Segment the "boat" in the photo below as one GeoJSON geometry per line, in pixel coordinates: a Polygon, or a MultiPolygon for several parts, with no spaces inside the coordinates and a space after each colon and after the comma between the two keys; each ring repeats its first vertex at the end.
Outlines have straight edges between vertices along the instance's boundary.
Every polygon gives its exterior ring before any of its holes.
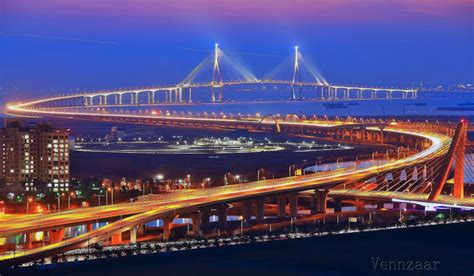
{"type": "Polygon", "coordinates": [[[325,103],[322,105],[328,109],[334,109],[347,108],[347,106],[343,103],[325,103]]]}

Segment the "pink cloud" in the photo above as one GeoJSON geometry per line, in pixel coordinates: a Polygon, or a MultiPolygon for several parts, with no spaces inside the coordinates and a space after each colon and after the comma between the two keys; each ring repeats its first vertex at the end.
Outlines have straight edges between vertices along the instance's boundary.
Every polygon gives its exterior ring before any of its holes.
{"type": "Polygon", "coordinates": [[[427,18],[438,18],[446,20],[460,20],[472,18],[473,6],[473,0],[405,0],[391,1],[369,0],[100,0],[73,0],[5,0],[6,11],[15,14],[27,14],[59,16],[100,17],[112,17],[121,19],[133,18],[134,20],[153,21],[169,20],[180,21],[219,20],[225,22],[230,21],[283,21],[292,20],[320,22],[351,22],[386,21],[412,19],[417,20],[427,18]]]}

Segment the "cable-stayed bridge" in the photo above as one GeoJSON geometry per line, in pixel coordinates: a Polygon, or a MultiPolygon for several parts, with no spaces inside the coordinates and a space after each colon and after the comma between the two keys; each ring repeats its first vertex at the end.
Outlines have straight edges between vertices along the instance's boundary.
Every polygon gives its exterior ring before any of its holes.
{"type": "Polygon", "coordinates": [[[296,45],[294,53],[282,62],[262,78],[258,78],[239,62],[233,59],[219,48],[217,43],[212,52],[207,56],[178,84],[113,90],[94,91],[48,97],[48,106],[57,106],[68,104],[87,106],[113,106],[166,103],[193,103],[193,89],[209,88],[210,93],[209,102],[220,102],[224,100],[224,87],[229,87],[243,85],[281,85],[290,88],[289,100],[303,100],[302,92],[304,88],[312,88],[312,98],[320,100],[355,100],[378,99],[413,99],[417,98],[418,89],[409,88],[384,87],[330,84],[318,70],[305,59],[296,45]]]}

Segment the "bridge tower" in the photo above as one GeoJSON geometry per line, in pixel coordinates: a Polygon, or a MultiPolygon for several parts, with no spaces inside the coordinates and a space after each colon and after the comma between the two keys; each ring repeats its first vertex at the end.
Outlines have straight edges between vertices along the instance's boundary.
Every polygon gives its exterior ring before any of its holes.
{"type": "Polygon", "coordinates": [[[216,101],[214,89],[219,89],[218,100],[218,101],[222,101],[223,96],[222,83],[222,77],[219,65],[218,58],[218,52],[219,48],[218,47],[218,43],[215,43],[214,54],[213,70],[211,82],[211,102],[215,102],[216,101]]]}
{"type": "Polygon", "coordinates": [[[467,141],[467,129],[468,121],[463,118],[457,127],[448,152],[440,168],[441,170],[437,179],[432,183],[433,187],[429,197],[430,200],[436,200],[440,194],[447,180],[453,164],[455,164],[454,173],[454,183],[453,196],[457,198],[464,198],[464,183],[465,149],[467,141]]]}
{"type": "Polygon", "coordinates": [[[302,80],[301,73],[299,66],[299,55],[298,46],[294,46],[295,52],[294,61],[293,72],[293,76],[291,86],[291,92],[292,92],[291,96],[291,100],[295,100],[297,99],[295,91],[295,85],[298,85],[299,82],[299,93],[298,98],[301,99],[302,95],[302,88],[301,84],[302,80]]]}

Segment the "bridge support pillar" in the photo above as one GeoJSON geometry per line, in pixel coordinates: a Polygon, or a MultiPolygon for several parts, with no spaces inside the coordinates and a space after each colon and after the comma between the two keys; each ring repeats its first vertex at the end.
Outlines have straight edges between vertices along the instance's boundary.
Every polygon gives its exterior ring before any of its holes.
{"type": "Polygon", "coordinates": [[[279,195],[277,196],[278,212],[278,217],[280,218],[284,218],[286,215],[286,195],[279,195]]]}
{"type": "Polygon", "coordinates": [[[164,240],[168,240],[170,238],[172,223],[172,219],[170,218],[163,218],[163,238],[164,240]]]}
{"type": "Polygon", "coordinates": [[[453,196],[456,198],[464,198],[464,179],[465,157],[465,150],[467,139],[466,129],[460,136],[456,149],[455,161],[454,178],[453,196]]]}
{"type": "Polygon", "coordinates": [[[315,191],[316,207],[316,212],[319,213],[326,213],[327,200],[328,190],[323,189],[319,189],[315,191]]]}
{"type": "Polygon", "coordinates": [[[179,97],[178,97],[179,99],[178,100],[181,104],[183,101],[183,91],[181,87],[179,88],[178,89],[178,93],[179,97]]]}
{"type": "Polygon", "coordinates": [[[34,234],[36,233],[29,233],[25,234],[25,249],[32,249],[33,247],[33,245],[32,245],[34,238],[34,234]]]}
{"type": "Polygon", "coordinates": [[[144,235],[145,233],[146,228],[145,224],[141,224],[143,225],[138,225],[137,227],[137,231],[138,235],[144,235]]]}
{"type": "Polygon", "coordinates": [[[296,217],[297,215],[298,199],[297,194],[291,194],[289,197],[289,209],[290,217],[296,217]]]}
{"type": "Polygon", "coordinates": [[[93,229],[93,224],[92,223],[88,223],[87,225],[86,223],[86,232],[91,232],[93,229]]]}
{"type": "Polygon", "coordinates": [[[203,217],[203,213],[201,212],[195,212],[194,214],[193,212],[191,216],[192,222],[193,236],[197,237],[201,237],[202,236],[202,232],[201,225],[203,217]]]}
{"type": "Polygon", "coordinates": [[[203,209],[199,211],[202,213],[201,220],[201,228],[209,228],[210,224],[210,211],[207,209],[203,209]]]}
{"type": "Polygon", "coordinates": [[[130,228],[130,238],[129,243],[132,244],[136,243],[137,241],[137,230],[138,226],[137,226],[130,228]]]}
{"type": "Polygon", "coordinates": [[[262,222],[264,221],[265,205],[265,198],[260,198],[256,199],[256,218],[257,222],[262,222]]]}
{"type": "Polygon", "coordinates": [[[220,206],[219,205],[218,212],[218,222],[219,228],[226,228],[227,226],[228,204],[224,204],[220,206]]]}
{"type": "Polygon", "coordinates": [[[356,209],[358,211],[364,211],[365,209],[365,201],[361,200],[357,200],[356,209]]]}
{"type": "Polygon", "coordinates": [[[64,236],[64,228],[60,228],[62,229],[56,229],[48,231],[49,239],[51,244],[54,243],[56,243],[62,241],[64,236]]]}
{"type": "Polygon", "coordinates": [[[118,233],[112,234],[111,239],[111,244],[113,245],[117,245],[122,243],[122,233],[120,232],[118,233]]]}
{"type": "Polygon", "coordinates": [[[252,216],[252,201],[250,200],[244,200],[242,203],[243,211],[243,215],[244,221],[248,223],[251,222],[252,216]]]}
{"type": "Polygon", "coordinates": [[[334,213],[338,213],[342,212],[342,203],[341,199],[334,199],[334,213]]]}
{"type": "Polygon", "coordinates": [[[192,90],[190,86],[188,89],[188,102],[191,103],[192,101],[192,90]]]}

